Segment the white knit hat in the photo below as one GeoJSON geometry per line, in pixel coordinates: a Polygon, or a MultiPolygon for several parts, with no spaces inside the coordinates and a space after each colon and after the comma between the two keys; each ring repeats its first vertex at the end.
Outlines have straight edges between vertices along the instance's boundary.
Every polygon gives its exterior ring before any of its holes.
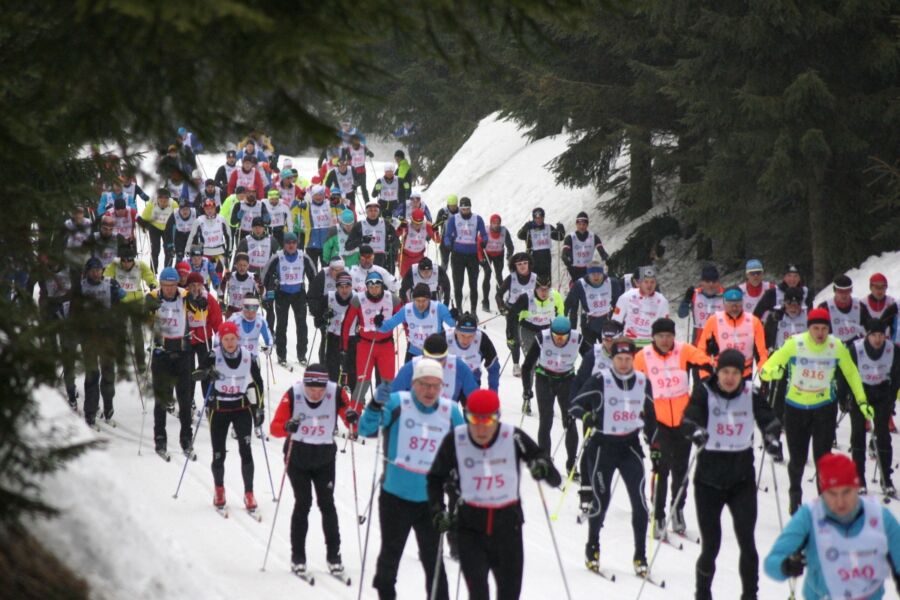
{"type": "Polygon", "coordinates": [[[413,380],[425,377],[434,377],[443,380],[443,369],[440,363],[433,359],[423,357],[415,363],[413,376],[413,380]]]}

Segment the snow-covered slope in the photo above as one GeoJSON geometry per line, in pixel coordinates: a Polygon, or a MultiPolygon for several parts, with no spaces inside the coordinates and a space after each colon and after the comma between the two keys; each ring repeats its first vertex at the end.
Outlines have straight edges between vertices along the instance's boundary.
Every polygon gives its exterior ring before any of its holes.
{"type": "MultiPolygon", "coordinates": [[[[869,293],[869,278],[876,273],[881,273],[887,278],[889,286],[887,293],[896,297],[900,296],[900,251],[883,253],[879,255],[871,256],[858,267],[848,270],[845,274],[850,277],[854,285],[854,296],[863,297],[869,293]]],[[[833,297],[831,286],[826,286],[815,298],[816,305],[833,297]]]]}
{"type": "MultiPolygon", "coordinates": [[[[255,488],[264,519],[257,524],[239,510],[241,484],[236,442],[229,438],[225,485],[233,515],[225,521],[212,510],[211,448],[208,427],[203,423],[197,439],[198,461],[190,464],[178,500],[172,498],[183,463],[177,458],[167,464],[151,452],[152,413],[147,415],[143,455],[137,455],[142,417],[140,400],[134,383],[120,381],[115,401],[119,427],[97,434],[108,441],[108,449],[91,453],[45,481],[49,497],[64,512],[58,519],[34,523],[37,536],[90,583],[97,598],[155,600],[323,598],[357,599],[361,562],[355,523],[368,497],[377,458],[372,440],[337,454],[336,501],[342,536],[342,555],[355,584],[350,589],[323,575],[311,589],[288,573],[290,555],[289,526],[293,500],[290,484],[285,486],[266,573],[259,572],[275,510],[262,445],[254,438],[255,488]],[[359,505],[354,504],[353,459],[355,455],[359,505]]],[[[511,124],[487,119],[427,194],[433,210],[446,193],[470,194],[480,214],[499,213],[514,226],[528,218],[532,206],[543,204],[550,218],[570,224],[579,210],[592,208],[594,197],[586,190],[565,190],[552,184],[552,175],[536,167],[561,152],[563,140],[554,138],[526,145],[511,124]]],[[[577,495],[570,489],[554,527],[573,599],[634,598],[641,582],[631,575],[632,543],[629,502],[622,484],[616,488],[601,539],[603,565],[619,575],[617,583],[606,582],[582,567],[587,525],[576,525],[577,495]]],[[[526,520],[524,527],[525,571],[522,599],[566,598],[537,487],[526,473],[520,483],[526,520]]],[[[665,590],[648,586],[642,597],[648,600],[693,598],[694,567],[699,546],[686,540],[682,551],[663,545],[653,570],[667,582],[665,590]]],[[[728,514],[723,515],[723,539],[713,591],[716,598],[739,597],[738,555],[728,514]]],[[[40,398],[46,428],[57,427],[55,435],[92,436],[55,390],[46,390],[40,398]]],[[[759,517],[756,534],[759,551],[764,558],[778,531],[771,469],[767,460],[761,482],[769,491],[759,493],[759,517]]],[[[537,417],[521,417],[521,383],[507,366],[501,378],[503,417],[536,437],[537,417]]],[[[399,568],[399,598],[423,598],[424,581],[415,542],[411,535],[399,568]]],[[[306,550],[312,569],[322,572],[325,556],[319,514],[313,508],[306,550]]],[[[375,506],[362,598],[374,598],[371,581],[380,542],[375,506]]],[[[277,367],[269,404],[277,400],[299,375],[277,367]]],[[[271,440],[266,451],[276,489],[282,476],[280,444],[271,440]]],[[[787,587],[761,577],[759,599],[786,598],[787,587]]],[[[483,326],[505,360],[503,321],[496,318],[483,326]]],[[[894,282],[900,275],[897,257],[883,257],[881,266],[894,282]]],[[[689,531],[697,535],[693,491],[689,491],[686,511],[689,531]]],[[[786,507],[787,474],[783,465],[775,468],[784,511],[786,507]]],[[[446,563],[452,595],[459,584],[457,563],[446,563]]],[[[546,490],[547,506],[552,513],[561,501],[561,490],[546,490]]],[[[170,450],[175,450],[178,421],[168,418],[170,450]]],[[[222,157],[202,157],[207,173],[215,170],[222,157]]],[[[845,421],[838,436],[846,450],[850,424],[845,421]]],[[[314,159],[298,159],[303,175],[314,167],[314,159]]],[[[551,435],[556,444],[562,429],[558,418],[551,435]]],[[[804,483],[807,499],[815,493],[814,483],[804,483]]],[[[554,460],[560,468],[565,460],[562,449],[554,460]]],[[[288,341],[289,358],[293,360],[293,341],[288,341]]]]}

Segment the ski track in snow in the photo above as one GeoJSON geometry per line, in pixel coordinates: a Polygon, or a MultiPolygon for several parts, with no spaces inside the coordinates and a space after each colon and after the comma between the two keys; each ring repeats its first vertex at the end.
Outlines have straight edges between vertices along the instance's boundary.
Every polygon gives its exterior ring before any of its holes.
{"type": "MultiPolygon", "coordinates": [[[[107,440],[108,449],[89,453],[44,481],[46,497],[63,512],[58,519],[34,521],[32,531],[91,585],[94,599],[277,599],[294,597],[348,599],[357,598],[361,561],[354,528],[368,498],[376,456],[374,439],[355,446],[359,505],[354,507],[350,449],[337,455],[336,504],[340,523],[343,559],[354,585],[349,588],[325,574],[324,542],[317,507],[312,508],[306,554],[317,579],[314,589],[290,574],[290,515],[294,504],[290,483],[286,482],[266,572],[259,572],[275,509],[259,438],[252,441],[255,466],[254,489],[264,521],[256,523],[243,511],[240,466],[236,441],[228,437],[225,482],[230,514],[226,521],[213,511],[210,437],[204,420],[195,445],[199,460],[190,463],[178,499],[172,498],[184,460],[177,447],[178,422],[169,416],[167,426],[172,462],[165,463],[152,452],[152,402],[149,398],[142,457],[137,454],[142,409],[134,382],[119,380],[115,400],[117,429],[93,433],[69,410],[59,392],[49,389],[39,394],[43,428],[58,427],[71,440],[94,436],[107,440]]],[[[434,215],[446,193],[469,194],[479,215],[499,212],[512,230],[527,219],[535,203],[522,198],[541,198],[550,222],[562,221],[570,228],[578,211],[591,209],[597,198],[590,191],[558,188],[547,171],[534,168],[558,155],[565,141],[561,135],[527,144],[512,124],[487,118],[425,195],[434,215]]],[[[623,486],[617,486],[601,537],[601,566],[618,577],[613,584],[588,571],[582,563],[588,525],[577,525],[577,493],[571,488],[554,528],[573,599],[634,598],[642,581],[630,575],[633,543],[630,521],[630,505],[623,486]]],[[[524,526],[525,572],[521,598],[532,600],[566,597],[535,483],[523,470],[521,492],[526,522],[524,526]]],[[[647,585],[643,599],[693,598],[695,563],[700,546],[684,540],[684,551],[662,546],[652,575],[667,582],[665,590],[647,585]]],[[[712,593],[718,598],[739,597],[738,553],[727,511],[722,516],[723,539],[712,593]]],[[[760,492],[756,538],[761,563],[777,535],[778,524],[770,464],[767,459],[762,479],[769,493],[760,492]]],[[[397,586],[399,598],[423,598],[424,580],[413,535],[409,537],[400,567],[397,586]]],[[[871,258],[851,273],[860,296],[871,273],[881,269],[893,283],[900,280],[900,252],[871,258]]],[[[521,415],[521,384],[507,364],[500,385],[504,421],[518,423],[521,415]]],[[[376,598],[371,582],[380,543],[377,504],[373,510],[363,598],[376,598]]],[[[267,392],[267,419],[283,393],[301,375],[275,367],[275,386],[267,392]]],[[[268,455],[276,489],[283,475],[281,441],[270,437],[268,455]]],[[[789,586],[768,580],[761,572],[759,599],[787,598],[789,586]]],[[[483,326],[505,360],[504,321],[498,318],[483,326]]],[[[615,235],[601,224],[599,231],[611,253],[628,236],[621,228],[615,235]]],[[[788,477],[784,465],[775,467],[786,522],[788,477]]],[[[686,515],[689,532],[697,532],[692,486],[687,495],[686,515]]],[[[445,559],[451,595],[456,594],[459,566],[445,559]]],[[[221,155],[202,155],[205,172],[212,175],[222,160],[221,155]]],[[[298,158],[293,163],[308,178],[316,164],[313,158],[298,158]]],[[[849,445],[849,420],[844,420],[838,434],[843,452],[849,445]]],[[[556,510],[562,491],[546,489],[549,512],[556,510]]],[[[816,494],[809,467],[804,478],[805,500],[816,494]]],[[[523,429],[536,438],[538,417],[525,417],[523,429]]],[[[554,448],[562,432],[558,414],[552,433],[554,448]]],[[[289,327],[289,359],[293,361],[293,329],[289,327]]],[[[565,459],[562,449],[554,461],[561,469],[565,459]]],[[[198,407],[202,402],[201,391],[195,391],[198,407]]],[[[649,541],[648,560],[656,546],[649,541]]]]}

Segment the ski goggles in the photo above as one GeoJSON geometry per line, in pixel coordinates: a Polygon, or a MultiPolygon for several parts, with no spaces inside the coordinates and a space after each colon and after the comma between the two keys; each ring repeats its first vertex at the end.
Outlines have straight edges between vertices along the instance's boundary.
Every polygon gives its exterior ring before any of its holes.
{"type": "Polygon", "coordinates": [[[474,425],[489,425],[497,423],[500,417],[499,413],[481,414],[477,414],[466,412],[465,416],[467,423],[474,425]]]}

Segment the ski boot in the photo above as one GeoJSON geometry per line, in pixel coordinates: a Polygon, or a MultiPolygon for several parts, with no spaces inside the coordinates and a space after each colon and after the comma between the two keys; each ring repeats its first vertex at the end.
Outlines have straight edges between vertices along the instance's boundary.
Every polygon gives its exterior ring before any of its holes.
{"type": "Polygon", "coordinates": [[[327,559],[327,567],[330,574],[337,576],[343,575],[345,572],[345,568],[343,564],[340,555],[335,560],[327,559]]]}
{"type": "Polygon", "coordinates": [[[592,506],[593,498],[593,491],[591,487],[588,486],[584,486],[579,489],[579,506],[581,514],[581,518],[589,514],[592,506]]]}
{"type": "Polygon", "coordinates": [[[791,516],[795,514],[799,508],[801,504],[801,496],[798,494],[791,494],[789,498],[789,513],[791,516]]]}
{"type": "Polygon", "coordinates": [[[197,456],[193,449],[190,445],[183,445],[182,450],[185,457],[194,462],[197,458],[197,456]]]}
{"type": "Polygon", "coordinates": [[[775,452],[772,456],[772,460],[776,463],[784,463],[783,447],[779,444],[775,452]]]}
{"type": "Polygon", "coordinates": [[[648,564],[645,557],[638,557],[633,560],[633,564],[635,573],[638,577],[646,577],[649,572],[648,564]]]}
{"type": "Polygon", "coordinates": [[[599,569],[600,550],[599,543],[593,542],[587,542],[585,549],[585,564],[588,569],[594,571],[599,569]]]}
{"type": "Polygon", "coordinates": [[[513,376],[516,377],[521,377],[521,367],[519,364],[515,363],[513,365],[513,376]]]}
{"type": "Polygon", "coordinates": [[[530,399],[524,399],[523,402],[522,409],[522,413],[526,416],[532,416],[532,412],[530,399]]]}
{"type": "Polygon", "coordinates": [[[483,312],[490,312],[490,306],[489,302],[486,298],[482,303],[482,308],[483,312]]]}
{"type": "Polygon", "coordinates": [[[655,524],[653,528],[653,538],[656,540],[662,540],[666,538],[666,524],[665,519],[660,519],[655,519],[655,524]]]}
{"type": "Polygon", "coordinates": [[[684,517],[683,509],[675,508],[671,516],[672,526],[673,531],[677,534],[682,535],[686,532],[686,525],[684,517]]]}
{"type": "Polygon", "coordinates": [[[77,390],[73,388],[69,388],[71,389],[67,389],[68,403],[69,406],[73,412],[77,412],[78,408],[77,405],[77,401],[79,397],[79,394],[77,390]]]}
{"type": "Polygon", "coordinates": [[[292,561],[291,568],[292,573],[296,575],[303,575],[307,574],[307,566],[305,561],[292,561]]]}
{"type": "MultiPolygon", "coordinates": [[[[245,508],[250,511],[255,510],[258,506],[252,491],[247,491],[249,492],[245,492],[244,498],[245,508]]],[[[224,487],[223,492],[224,494],[224,487]]]]}
{"type": "Polygon", "coordinates": [[[111,427],[116,427],[116,423],[113,418],[114,410],[111,410],[103,415],[103,419],[106,424],[111,427]]]}
{"type": "Polygon", "coordinates": [[[307,361],[305,357],[302,357],[298,359],[298,362],[301,367],[306,367],[307,365],[307,361]]]}
{"type": "Polygon", "coordinates": [[[289,366],[287,361],[286,358],[278,358],[277,360],[277,364],[285,368],[288,368],[289,366]]]}
{"type": "Polygon", "coordinates": [[[217,508],[222,508],[226,505],[225,491],[224,486],[215,486],[214,505],[217,508]]]}

